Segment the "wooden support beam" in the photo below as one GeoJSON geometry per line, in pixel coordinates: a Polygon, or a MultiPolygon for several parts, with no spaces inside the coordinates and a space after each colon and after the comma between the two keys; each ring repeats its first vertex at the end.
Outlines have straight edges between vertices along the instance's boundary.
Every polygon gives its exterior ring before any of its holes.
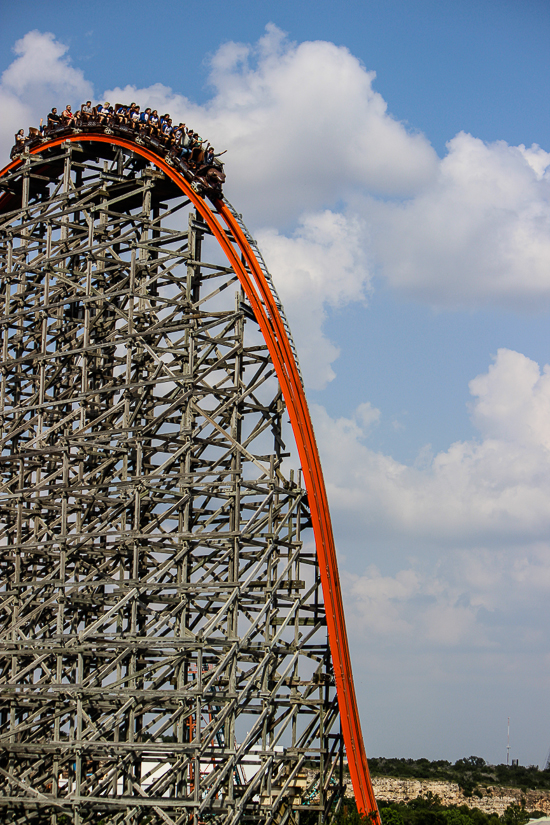
{"type": "Polygon", "coordinates": [[[0,213],[0,332],[2,339],[0,403],[0,810],[3,821],[82,825],[104,819],[110,823],[188,823],[208,814],[226,822],[297,822],[298,812],[312,805],[319,822],[329,822],[342,786],[343,754],[319,570],[315,554],[307,547],[310,516],[301,477],[286,467],[286,409],[272,363],[234,270],[220,262],[216,239],[186,197],[152,166],[123,148],[109,149],[100,160],[68,143],[41,157],[27,157],[20,170],[7,176],[10,190],[21,193],[19,208],[0,213]]]}

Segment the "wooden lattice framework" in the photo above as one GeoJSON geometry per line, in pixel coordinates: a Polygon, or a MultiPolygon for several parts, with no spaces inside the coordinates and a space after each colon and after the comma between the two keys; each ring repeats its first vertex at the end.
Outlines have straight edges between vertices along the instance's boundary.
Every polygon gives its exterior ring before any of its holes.
{"type": "Polygon", "coordinates": [[[311,534],[310,510],[299,471],[285,470],[285,458],[293,450],[285,404],[272,361],[251,306],[203,218],[161,169],[126,147],[66,142],[29,156],[1,180],[6,195],[0,216],[1,383],[0,528],[0,815],[6,823],[80,823],[327,822],[342,799],[342,740],[318,560],[311,534]]]}

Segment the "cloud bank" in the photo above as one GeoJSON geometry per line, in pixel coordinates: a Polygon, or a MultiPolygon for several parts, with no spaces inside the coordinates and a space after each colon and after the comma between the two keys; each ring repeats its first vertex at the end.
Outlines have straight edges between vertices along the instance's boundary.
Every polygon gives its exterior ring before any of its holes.
{"type": "Polygon", "coordinates": [[[367,71],[347,49],[327,42],[291,43],[275,25],[268,25],[265,34],[255,46],[233,43],[223,44],[211,60],[210,83],[214,94],[205,106],[195,106],[186,98],[159,84],[141,90],[132,86],[108,90],[109,99],[138,99],[149,105],[168,110],[229,151],[231,179],[226,191],[242,206],[244,214],[253,215],[256,225],[269,223],[288,224],[303,212],[328,207],[353,192],[367,191],[388,196],[410,195],[437,173],[437,156],[424,135],[410,133],[387,112],[387,103],[372,87],[376,73],[367,71]]]}
{"type": "MultiPolygon", "coordinates": [[[[259,240],[286,307],[309,386],[321,388],[331,380],[339,349],[323,332],[328,311],[368,299],[374,273],[385,277],[395,290],[431,304],[451,308],[503,304],[531,309],[546,305],[550,291],[550,154],[538,147],[512,147],[501,141],[490,145],[462,132],[449,142],[447,155],[439,160],[425,136],[411,132],[389,115],[386,102],[372,87],[376,76],[346,49],[323,41],[295,44],[272,24],[256,45],[225,43],[210,60],[211,99],[201,107],[159,82],[147,88],[115,88],[103,93],[112,100],[133,98],[183,119],[230,152],[229,193],[242,206],[259,240]]],[[[344,537],[357,541],[357,532],[399,543],[406,537],[433,546],[514,546],[545,541],[550,524],[546,503],[550,492],[548,461],[550,377],[522,354],[501,349],[488,373],[471,381],[472,419],[480,434],[479,440],[455,443],[429,461],[428,467],[408,466],[366,447],[366,430],[374,425],[381,413],[365,403],[352,418],[332,420],[321,407],[316,410],[318,436],[323,448],[331,499],[344,537]]],[[[67,48],[50,33],[30,32],[15,44],[15,59],[0,78],[0,101],[7,116],[2,127],[3,145],[25,117],[35,120],[50,106],[94,96],[90,82],[71,63],[67,48]]],[[[418,594],[421,579],[402,568],[392,586],[396,593],[418,594]]]]}
{"type": "Polygon", "coordinates": [[[331,419],[321,406],[313,411],[337,532],[347,550],[346,566],[357,571],[344,577],[353,627],[371,635],[374,643],[386,638],[421,649],[433,644],[449,647],[468,645],[490,649],[506,646],[540,648],[549,641],[547,628],[538,626],[541,600],[550,597],[550,366],[540,366],[519,352],[501,348],[487,372],[470,381],[472,419],[480,438],[456,443],[434,456],[424,469],[405,465],[368,448],[363,406],[352,418],[331,419]],[[510,614],[517,616],[513,629],[508,626],[510,614]]]}
{"type": "Polygon", "coordinates": [[[437,177],[413,198],[397,203],[370,203],[366,210],[376,228],[372,233],[377,258],[392,287],[414,298],[442,308],[478,308],[497,304],[506,308],[530,310],[548,309],[550,305],[550,154],[539,147],[510,146],[502,140],[488,145],[466,133],[460,133],[448,143],[448,154],[440,161],[437,177]]]}
{"type": "Polygon", "coordinates": [[[59,42],[52,33],[42,33],[34,29],[15,43],[13,50],[16,57],[0,77],[0,109],[2,113],[0,124],[0,150],[6,159],[13,142],[13,135],[21,128],[27,129],[32,125],[38,125],[40,118],[45,118],[52,105],[63,109],[67,102],[74,106],[80,106],[82,100],[92,96],[93,90],[92,84],[84,78],[82,71],[72,67],[67,46],[59,42]]]}
{"type": "Polygon", "coordinates": [[[544,539],[550,532],[550,368],[546,365],[541,373],[537,364],[522,354],[501,348],[488,372],[470,381],[470,390],[473,396],[471,416],[482,437],[478,440],[456,442],[432,458],[427,467],[409,466],[369,449],[363,441],[365,433],[360,417],[331,419],[322,406],[315,408],[315,423],[322,449],[331,501],[338,511],[350,513],[349,524],[362,531],[396,538],[413,537],[439,544],[475,541],[484,536],[491,541],[506,544],[544,539]]]}
{"type": "MultiPolygon", "coordinates": [[[[324,41],[293,43],[272,24],[256,44],[226,43],[210,58],[210,99],[201,106],[163,83],[101,91],[102,99],[137,101],[171,113],[215,142],[217,150],[228,149],[227,195],[240,209],[261,246],[290,319],[308,386],[320,389],[333,379],[339,348],[326,334],[325,323],[330,310],[368,299],[379,277],[397,294],[445,310],[503,307],[533,313],[550,306],[550,155],[538,146],[511,146],[503,141],[488,144],[464,132],[449,140],[444,158],[438,158],[427,138],[394,119],[375,87],[375,75],[346,49],[324,41]]],[[[353,414],[333,420],[321,406],[313,407],[337,534],[345,551],[344,588],[356,656],[369,647],[368,672],[386,675],[388,703],[403,702],[403,673],[407,662],[407,700],[432,712],[438,703],[461,702],[457,687],[473,677],[473,655],[480,653],[475,678],[494,689],[496,671],[521,680],[520,665],[540,669],[540,684],[546,686],[548,635],[544,607],[550,594],[550,370],[509,349],[500,349],[488,371],[470,381],[471,415],[478,437],[456,442],[432,457],[427,449],[412,467],[368,447],[368,434],[384,414],[365,400],[353,414]],[[431,685],[444,686],[444,698],[425,699],[431,685]],[[454,665],[442,664],[445,651],[452,653],[454,665]]],[[[52,105],[79,104],[86,98],[101,99],[82,72],[72,66],[67,47],[50,34],[31,31],[15,44],[15,58],[0,79],[0,148],[6,158],[16,130],[38,122],[52,105]]],[[[380,719],[393,718],[379,699],[380,719]]]]}
{"type": "MultiPolygon", "coordinates": [[[[439,159],[425,136],[411,131],[392,117],[382,96],[372,88],[376,76],[345,48],[324,41],[293,43],[271,23],[255,45],[230,42],[222,45],[210,60],[211,98],[201,106],[165,85],[115,87],[102,93],[112,101],[134,99],[172,114],[209,137],[219,150],[228,148],[229,177],[226,189],[260,239],[299,341],[306,376],[312,387],[321,387],[331,379],[338,348],[322,331],[328,308],[366,300],[374,272],[399,293],[436,307],[452,309],[503,306],[537,312],[550,304],[550,154],[539,147],[510,146],[501,140],[490,145],[462,132],[448,142],[446,157],[439,159]]],[[[68,49],[50,33],[30,32],[15,44],[15,59],[0,78],[0,103],[7,114],[0,129],[3,152],[7,153],[14,131],[23,124],[38,121],[51,105],[79,104],[85,97],[97,98],[83,73],[71,65],[68,49]]]]}

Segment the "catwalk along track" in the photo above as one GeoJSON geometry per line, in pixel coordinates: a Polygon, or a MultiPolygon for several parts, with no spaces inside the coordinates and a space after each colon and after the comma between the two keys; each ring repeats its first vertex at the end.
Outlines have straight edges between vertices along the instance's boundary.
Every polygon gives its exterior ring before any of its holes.
{"type": "Polygon", "coordinates": [[[126,137],[82,130],[36,142],[0,172],[0,235],[2,316],[0,503],[2,551],[0,594],[0,804],[4,822],[36,823],[306,823],[331,821],[343,805],[344,746],[358,809],[379,823],[358,716],[327,495],[292,336],[268,270],[241,218],[221,194],[179,170],[170,156],[126,137]],[[293,437],[301,467],[292,467],[293,437]]]}

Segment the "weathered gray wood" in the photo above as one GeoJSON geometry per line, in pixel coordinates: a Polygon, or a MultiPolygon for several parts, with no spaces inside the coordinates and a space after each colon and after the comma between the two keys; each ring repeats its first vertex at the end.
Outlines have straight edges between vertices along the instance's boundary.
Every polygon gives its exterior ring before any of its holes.
{"type": "Polygon", "coordinates": [[[285,467],[285,407],[271,361],[235,274],[224,262],[206,225],[164,175],[124,150],[107,148],[101,160],[68,144],[43,157],[27,156],[21,170],[5,177],[14,198],[0,214],[0,696],[0,816],[5,823],[178,823],[218,822],[299,823],[300,811],[315,811],[319,822],[329,821],[331,806],[342,789],[342,749],[320,583],[301,477],[285,467]]]}

